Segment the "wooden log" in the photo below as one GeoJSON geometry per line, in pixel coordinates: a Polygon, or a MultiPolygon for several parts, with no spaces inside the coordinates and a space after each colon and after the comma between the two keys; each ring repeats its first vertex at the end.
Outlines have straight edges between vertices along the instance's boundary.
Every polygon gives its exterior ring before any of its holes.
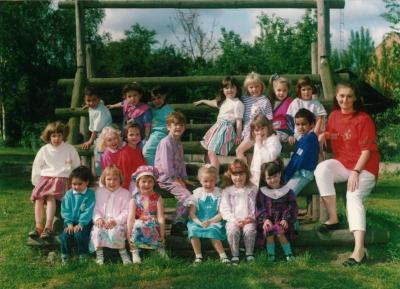
{"type": "MultiPolygon", "coordinates": [[[[74,4],[75,8],[76,32],[76,55],[77,67],[71,100],[71,104],[70,107],[73,108],[80,106],[82,102],[82,95],[86,79],[86,74],[84,69],[85,63],[85,55],[83,50],[84,40],[84,14],[83,9],[81,5],[81,1],[75,0],[74,4]]],[[[71,117],[69,120],[70,133],[68,137],[68,142],[72,144],[78,143],[79,125],[80,121],[78,117],[71,117]]]]}
{"type": "MultiPolygon", "coordinates": [[[[212,124],[216,121],[217,111],[216,109],[210,108],[204,105],[195,106],[190,103],[186,104],[170,104],[176,111],[179,111],[185,114],[187,118],[207,118],[207,123],[212,124]]],[[[55,108],[55,115],[59,118],[66,118],[72,116],[88,116],[88,110],[77,107],[69,108],[55,108]]],[[[333,104],[332,100],[326,100],[322,99],[321,102],[327,111],[331,111],[333,104]]],[[[111,110],[113,115],[117,115],[122,113],[121,110],[111,110]]],[[[194,124],[193,128],[196,127],[199,129],[202,128],[206,128],[205,124],[198,125],[194,124]]]]}
{"type": "MultiPolygon", "coordinates": [[[[83,91],[85,83],[85,77],[84,73],[83,68],[78,68],[75,75],[75,84],[73,88],[71,102],[71,109],[74,109],[79,106],[82,101],[82,98],[81,98],[83,91]]],[[[81,115],[72,115],[70,118],[68,123],[69,125],[70,132],[68,136],[68,142],[71,144],[77,144],[78,142],[79,124],[80,123],[79,116],[81,115]]]]}
{"type": "Polygon", "coordinates": [[[318,64],[318,47],[316,42],[312,42],[311,45],[311,68],[312,74],[317,74],[319,73],[318,64]]]}
{"type": "MultiPolygon", "coordinates": [[[[88,84],[98,87],[109,87],[122,86],[126,84],[134,82],[138,82],[144,85],[180,85],[184,86],[195,85],[220,85],[223,76],[218,75],[205,75],[201,76],[187,76],[165,77],[130,77],[108,78],[88,78],[88,84]]],[[[294,83],[297,81],[300,76],[307,76],[315,82],[320,82],[320,76],[317,74],[283,74],[282,76],[286,78],[290,81],[294,83]]],[[[59,79],[57,83],[58,86],[69,86],[73,84],[73,79],[59,79]]],[[[238,79],[239,82],[243,82],[246,76],[247,75],[234,75],[234,77],[238,79]]],[[[269,79],[270,75],[261,75],[262,78],[267,84],[269,79]]]]}
{"type": "Polygon", "coordinates": [[[328,57],[321,57],[320,60],[319,69],[321,77],[321,81],[323,89],[324,96],[324,100],[332,103],[333,98],[334,100],[335,94],[335,85],[334,81],[333,76],[329,62],[328,57]]]}
{"type": "MultiPolygon", "coordinates": [[[[149,0],[85,0],[84,3],[85,7],[90,8],[165,8],[188,9],[200,9],[233,8],[294,8],[303,9],[316,8],[315,0],[284,0],[286,1],[278,0],[238,0],[236,1],[226,0],[149,0]]],[[[339,9],[344,8],[345,0],[330,0],[330,8],[339,9]]],[[[73,8],[73,1],[58,1],[58,8],[73,8]]]]}
{"type": "MultiPolygon", "coordinates": [[[[353,234],[347,229],[336,230],[326,234],[322,234],[314,229],[309,229],[305,230],[300,230],[299,234],[294,246],[304,247],[315,246],[345,246],[354,244],[353,234]]],[[[181,236],[168,235],[166,239],[166,245],[168,249],[176,252],[189,250],[191,247],[190,241],[187,237],[181,236]]],[[[376,229],[367,230],[365,242],[366,245],[373,244],[383,244],[388,243],[390,234],[386,229],[376,229]]],[[[211,250],[212,246],[210,242],[204,241],[202,243],[202,249],[207,250],[211,250]]],[[[227,242],[223,242],[224,247],[228,247],[227,242]]]]}

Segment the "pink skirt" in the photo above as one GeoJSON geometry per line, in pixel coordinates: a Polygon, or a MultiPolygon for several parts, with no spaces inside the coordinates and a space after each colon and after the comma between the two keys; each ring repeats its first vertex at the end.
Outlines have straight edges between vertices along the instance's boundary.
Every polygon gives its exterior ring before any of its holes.
{"type": "Polygon", "coordinates": [[[53,196],[57,200],[61,200],[66,192],[69,188],[69,179],[62,177],[53,177],[41,176],[38,183],[35,187],[32,192],[31,199],[35,201],[36,200],[42,199],[48,196],[53,196]]]}

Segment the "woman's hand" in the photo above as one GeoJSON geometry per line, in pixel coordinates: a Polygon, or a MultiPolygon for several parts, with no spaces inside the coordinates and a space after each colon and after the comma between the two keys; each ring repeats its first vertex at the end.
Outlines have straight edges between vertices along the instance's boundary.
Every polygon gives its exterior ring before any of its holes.
{"type": "Polygon", "coordinates": [[[351,192],[353,192],[358,189],[359,179],[359,173],[355,171],[352,171],[348,179],[347,186],[347,190],[351,192]]]}
{"type": "Polygon", "coordinates": [[[289,136],[288,141],[290,145],[294,145],[296,142],[296,140],[294,136],[289,136]]]}

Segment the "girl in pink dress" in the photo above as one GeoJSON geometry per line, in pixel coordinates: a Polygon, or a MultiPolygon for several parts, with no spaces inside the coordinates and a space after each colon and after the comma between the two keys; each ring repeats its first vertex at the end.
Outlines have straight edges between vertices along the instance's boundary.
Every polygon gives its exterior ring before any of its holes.
{"type": "Polygon", "coordinates": [[[105,127],[101,133],[98,140],[97,145],[97,149],[101,154],[101,170],[103,171],[107,166],[114,165],[118,165],[119,160],[121,151],[120,150],[122,145],[122,141],[120,131],[112,127],[105,127]]]}
{"type": "Polygon", "coordinates": [[[122,187],[123,179],[122,173],[114,164],[105,168],[101,176],[101,181],[106,187],[99,187],[96,191],[96,204],[94,209],[93,218],[94,226],[91,235],[91,251],[96,251],[96,263],[100,265],[104,265],[103,247],[118,249],[124,265],[131,262],[126,250],[125,244],[126,238],[126,226],[128,213],[129,203],[131,197],[131,193],[122,187]]]}
{"type": "Polygon", "coordinates": [[[47,239],[52,237],[52,233],[53,221],[56,210],[56,200],[60,201],[69,187],[69,183],[68,178],[73,169],[80,165],[80,161],[79,156],[75,148],[71,145],[64,142],[67,136],[69,131],[67,126],[60,122],[54,122],[48,124],[42,134],[41,139],[48,144],[41,147],[36,156],[33,163],[31,179],[32,183],[35,187],[31,195],[31,200],[35,205],[35,222],[36,226],[34,230],[29,233],[29,237],[47,239]],[[43,223],[44,207],[46,203],[46,224],[43,230],[43,223]]]}

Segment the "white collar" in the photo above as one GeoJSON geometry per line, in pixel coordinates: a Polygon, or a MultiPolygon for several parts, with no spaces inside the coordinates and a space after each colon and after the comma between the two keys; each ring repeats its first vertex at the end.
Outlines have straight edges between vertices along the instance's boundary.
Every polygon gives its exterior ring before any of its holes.
{"type": "Polygon", "coordinates": [[[75,195],[80,194],[85,195],[87,191],[87,187],[84,191],[80,192],[78,192],[74,190],[72,190],[72,193],[75,195]]]}
{"type": "Polygon", "coordinates": [[[260,190],[264,195],[273,199],[278,199],[282,197],[287,194],[290,190],[290,186],[289,188],[286,184],[282,187],[277,189],[271,189],[267,187],[264,187],[260,188],[260,190]]]}

